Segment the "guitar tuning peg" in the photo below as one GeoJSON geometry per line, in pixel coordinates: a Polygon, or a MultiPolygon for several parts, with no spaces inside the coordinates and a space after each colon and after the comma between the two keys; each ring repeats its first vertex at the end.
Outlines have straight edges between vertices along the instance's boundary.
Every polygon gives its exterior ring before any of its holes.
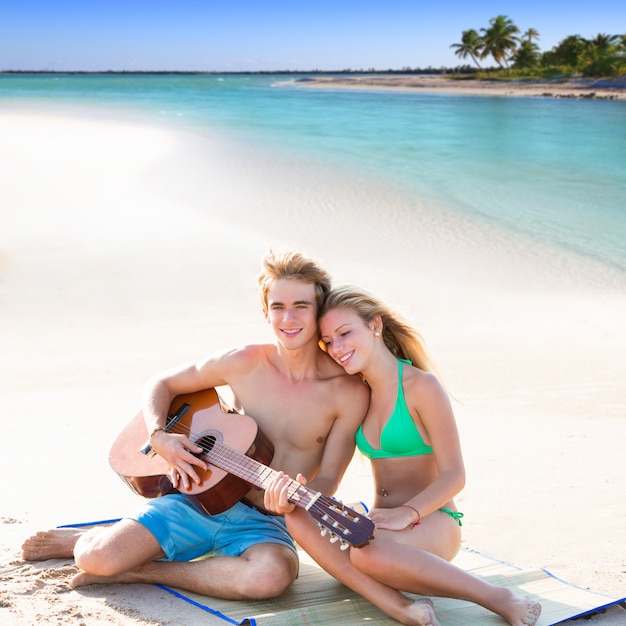
{"type": "Polygon", "coordinates": [[[343,540],[341,540],[340,545],[340,550],[344,551],[348,549],[350,546],[351,545],[347,542],[343,540]]]}
{"type": "Polygon", "coordinates": [[[332,534],[332,535],[329,540],[332,544],[336,543],[339,539],[339,538],[336,534],[332,534]]]}
{"type": "Polygon", "coordinates": [[[325,526],[319,525],[320,527],[320,533],[322,537],[326,536],[328,532],[328,530],[325,526]]]}

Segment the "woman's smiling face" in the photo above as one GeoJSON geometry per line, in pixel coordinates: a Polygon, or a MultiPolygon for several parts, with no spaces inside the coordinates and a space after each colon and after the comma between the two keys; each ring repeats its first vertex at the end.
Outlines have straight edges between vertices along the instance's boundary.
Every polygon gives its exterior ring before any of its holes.
{"type": "Polygon", "coordinates": [[[319,322],[321,338],[330,356],[338,363],[343,366],[347,373],[354,374],[362,371],[372,349],[374,336],[372,331],[357,313],[348,308],[336,308],[326,312],[319,322]]]}

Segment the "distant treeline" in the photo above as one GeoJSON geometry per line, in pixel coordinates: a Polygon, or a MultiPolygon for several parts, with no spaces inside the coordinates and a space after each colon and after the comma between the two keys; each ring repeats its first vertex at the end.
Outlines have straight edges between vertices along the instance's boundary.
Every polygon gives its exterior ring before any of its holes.
{"type": "Polygon", "coordinates": [[[599,34],[590,40],[577,35],[568,36],[550,50],[542,52],[536,42],[541,38],[539,32],[531,27],[522,32],[514,22],[506,16],[500,15],[490,20],[487,28],[463,30],[460,43],[450,44],[457,56],[463,60],[470,59],[474,63],[450,67],[404,67],[400,69],[358,69],[324,70],[318,69],[304,70],[240,71],[233,72],[215,71],[133,71],[115,70],[99,71],[3,70],[1,74],[33,74],[100,75],[104,74],[127,75],[283,75],[320,74],[328,75],[345,74],[423,74],[440,75],[444,74],[490,76],[541,78],[558,76],[617,77],[626,75],[626,34],[619,35],[599,34]],[[480,62],[492,58],[497,66],[483,67],[480,62]]]}
{"type": "Polygon", "coordinates": [[[590,40],[577,35],[570,35],[549,51],[542,52],[535,41],[540,39],[540,33],[534,28],[529,28],[523,33],[513,21],[506,16],[500,15],[489,20],[489,27],[480,29],[480,33],[473,28],[462,32],[461,42],[452,44],[456,55],[463,59],[471,58],[479,71],[484,71],[479,62],[489,57],[495,61],[499,69],[527,76],[553,74],[571,75],[575,74],[591,77],[616,77],[626,75],[626,34],[614,35],[600,33],[590,40]]]}
{"type": "Polygon", "coordinates": [[[298,75],[304,74],[309,75],[372,74],[422,74],[441,75],[449,73],[460,74],[475,74],[477,70],[469,65],[464,65],[451,68],[410,68],[379,70],[373,68],[366,70],[345,69],[339,70],[282,70],[260,71],[199,71],[157,70],[153,71],[121,70],[89,71],[78,70],[74,71],[42,70],[0,70],[0,75],[115,75],[154,75],[158,76],[177,75],[298,75]]]}

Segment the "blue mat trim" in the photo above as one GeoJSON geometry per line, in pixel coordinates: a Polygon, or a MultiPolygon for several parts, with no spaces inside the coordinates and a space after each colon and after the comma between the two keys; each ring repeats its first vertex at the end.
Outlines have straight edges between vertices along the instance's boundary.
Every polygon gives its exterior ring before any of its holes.
{"type": "MultiPolygon", "coordinates": [[[[575,588],[588,593],[610,599],[608,603],[583,612],[551,625],[562,624],[584,617],[590,617],[597,614],[605,612],[609,608],[626,603],[626,596],[618,600],[613,596],[600,592],[593,591],[569,582],[557,576],[545,568],[538,568],[548,576],[567,586],[575,588]]],[[[523,568],[507,562],[498,558],[480,553],[483,557],[493,561],[507,566],[522,572],[523,568]]]]}
{"type": "MultiPolygon", "coordinates": [[[[607,612],[605,610],[614,606],[626,604],[626,597],[617,599],[613,596],[601,592],[593,591],[575,584],[569,582],[557,576],[545,568],[538,568],[548,576],[553,579],[563,584],[580,590],[589,593],[606,598],[610,599],[610,602],[577,614],[559,622],[555,622],[550,626],[556,626],[556,624],[564,624],[577,619],[585,617],[590,617],[597,614],[607,612]]],[[[479,553],[482,557],[520,571],[524,569],[520,567],[498,558],[492,556],[479,553]]]]}
{"type": "Polygon", "coordinates": [[[199,603],[179,592],[166,586],[158,584],[155,584],[155,586],[194,606],[222,619],[231,624],[257,626],[257,621],[253,618],[246,618],[240,622],[230,618],[221,612],[214,609],[206,605],[199,603]]]}
{"type": "MultiPolygon", "coordinates": [[[[612,596],[600,592],[592,591],[566,581],[555,575],[545,568],[540,568],[546,575],[564,584],[598,596],[610,599],[610,602],[555,623],[551,626],[556,626],[556,624],[563,624],[581,618],[590,617],[597,614],[605,612],[607,609],[617,605],[623,605],[626,610],[626,597],[617,599],[612,596]]],[[[164,585],[156,584],[153,585],[190,604],[215,616],[229,623],[239,626],[258,626],[256,619],[252,617],[238,621],[231,618],[219,611],[196,601],[175,590],[164,585]]],[[[111,524],[120,521],[121,518],[113,519],[69,524],[57,526],[57,528],[75,528],[111,524]]],[[[482,557],[507,566],[519,571],[523,571],[523,568],[489,555],[480,554],[482,557]]],[[[366,508],[365,503],[360,503],[366,508]]]]}
{"type": "Polygon", "coordinates": [[[70,524],[62,525],[56,527],[58,528],[76,528],[88,526],[104,525],[109,524],[115,523],[121,521],[121,518],[115,518],[117,519],[104,520],[89,522],[70,524]]]}
{"type": "MultiPolygon", "coordinates": [[[[164,585],[158,584],[153,585],[190,604],[215,616],[220,618],[229,623],[241,626],[257,626],[257,622],[255,618],[245,618],[242,622],[234,620],[221,612],[203,604],[199,603],[177,591],[164,585]]],[[[118,522],[123,518],[112,519],[60,525],[56,528],[77,528],[110,524],[118,522]]]]}
{"type": "MultiPolygon", "coordinates": [[[[593,591],[569,582],[555,575],[545,568],[539,568],[548,576],[568,586],[599,596],[610,599],[608,603],[580,613],[559,622],[554,623],[552,626],[556,624],[563,624],[581,618],[588,618],[594,615],[606,612],[607,609],[617,605],[622,605],[626,603],[626,596],[620,599],[616,599],[612,596],[599,592],[593,591]]],[[[626,606],[622,607],[626,609],[626,606]]]]}

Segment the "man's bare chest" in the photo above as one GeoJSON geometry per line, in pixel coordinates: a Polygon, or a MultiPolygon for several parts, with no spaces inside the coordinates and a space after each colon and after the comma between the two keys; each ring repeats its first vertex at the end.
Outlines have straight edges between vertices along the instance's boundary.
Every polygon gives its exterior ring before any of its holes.
{"type": "Polygon", "coordinates": [[[298,449],[305,449],[309,446],[317,446],[324,444],[332,426],[334,418],[328,400],[324,395],[324,386],[310,384],[289,386],[276,384],[266,380],[256,384],[248,384],[244,390],[233,390],[242,411],[255,420],[261,429],[276,446],[298,449]]]}

